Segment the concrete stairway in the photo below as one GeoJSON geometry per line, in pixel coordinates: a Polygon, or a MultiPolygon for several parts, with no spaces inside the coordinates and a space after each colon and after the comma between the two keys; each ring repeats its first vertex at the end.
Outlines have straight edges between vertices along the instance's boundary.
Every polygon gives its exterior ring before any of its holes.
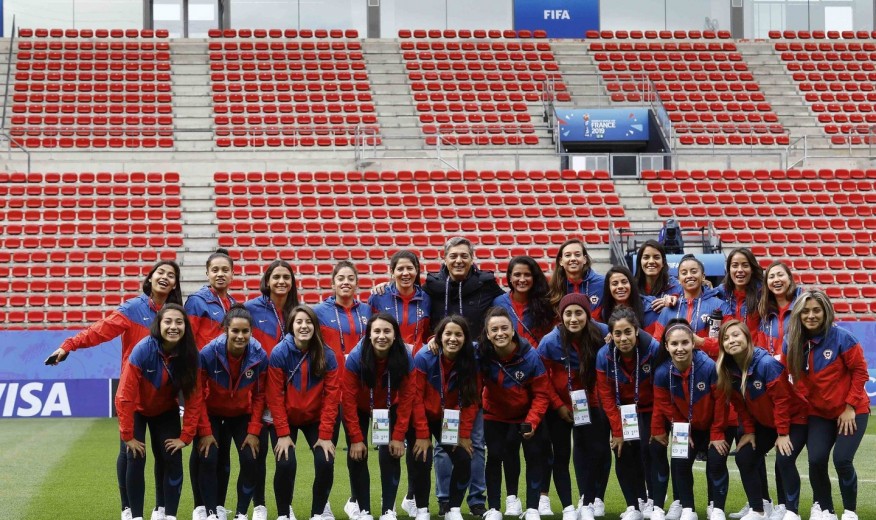
{"type": "Polygon", "coordinates": [[[208,54],[206,40],[195,39],[173,41],[171,51],[174,122],[174,149],[181,152],[194,151],[201,152],[214,150],[213,121],[213,112],[208,54]]]}

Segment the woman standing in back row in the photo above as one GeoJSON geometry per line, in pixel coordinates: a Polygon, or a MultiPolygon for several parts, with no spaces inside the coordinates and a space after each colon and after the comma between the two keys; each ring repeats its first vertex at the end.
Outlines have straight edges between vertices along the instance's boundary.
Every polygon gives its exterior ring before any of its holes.
{"type": "Polygon", "coordinates": [[[554,308],[558,307],[560,302],[565,295],[571,293],[585,294],[589,299],[593,316],[599,316],[601,312],[603,289],[605,277],[592,270],[592,261],[582,241],[578,239],[570,239],[561,244],[555,259],[554,270],[550,280],[549,289],[549,296],[551,304],[554,308]]]}

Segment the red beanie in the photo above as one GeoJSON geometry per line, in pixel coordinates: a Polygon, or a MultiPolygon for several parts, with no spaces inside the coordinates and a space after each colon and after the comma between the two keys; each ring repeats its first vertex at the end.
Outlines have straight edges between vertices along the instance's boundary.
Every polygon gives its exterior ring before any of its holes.
{"type": "Polygon", "coordinates": [[[573,305],[578,305],[583,308],[589,317],[591,316],[591,310],[589,298],[586,294],[574,293],[570,293],[563,297],[559,305],[559,314],[562,315],[566,307],[573,305]]]}

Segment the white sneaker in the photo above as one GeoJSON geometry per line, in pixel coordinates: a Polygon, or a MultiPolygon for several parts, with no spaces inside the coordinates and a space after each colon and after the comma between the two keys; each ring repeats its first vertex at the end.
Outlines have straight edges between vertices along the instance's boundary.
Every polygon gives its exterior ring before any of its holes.
{"type": "Polygon", "coordinates": [[[418,508],[417,508],[415,499],[411,498],[404,497],[401,503],[401,509],[408,514],[412,518],[417,516],[417,512],[418,508]]]}
{"type": "Polygon", "coordinates": [[[513,516],[520,517],[523,513],[522,504],[519,498],[515,495],[507,495],[505,503],[506,505],[504,515],[507,516],[513,516]]]}
{"type": "Polygon", "coordinates": [[[218,520],[218,517],[214,514],[212,514],[207,516],[207,520],[218,520]]]}
{"type": "Polygon", "coordinates": [[[824,511],[822,514],[821,520],[838,520],[838,518],[835,513],[827,512],[829,511],[824,511]]]}
{"type": "Polygon", "coordinates": [[[555,515],[551,509],[551,503],[549,495],[540,495],[538,507],[538,513],[543,516],[550,516],[555,515]]]}
{"type": "Polygon", "coordinates": [[[238,513],[234,518],[234,520],[248,520],[247,516],[246,514],[238,513]]]}
{"type": "Polygon", "coordinates": [[[463,520],[461,509],[458,507],[452,507],[445,515],[444,520],[463,520]]]}
{"type": "Polygon", "coordinates": [[[565,507],[562,511],[562,520],[577,520],[578,516],[577,510],[574,506],[570,506],[565,507]]]}
{"type": "Polygon", "coordinates": [[[749,513],[750,509],[750,508],[747,501],[740,511],[739,511],[735,513],[732,513],[728,516],[732,519],[740,519],[742,518],[749,513]]]}
{"type": "MultiPolygon", "coordinates": [[[[216,515],[218,519],[219,520],[227,520],[227,510],[222,505],[218,505],[217,508],[216,515]]],[[[294,517],[293,517],[290,512],[290,520],[294,520],[294,517]]]]}
{"type": "Polygon", "coordinates": [[[783,504],[779,504],[775,506],[769,516],[769,520],[783,520],[785,516],[786,512],[786,508],[783,504]]]}
{"type": "Polygon", "coordinates": [[[770,518],[770,514],[771,515],[774,508],[773,503],[767,500],[763,500],[763,505],[764,515],[766,518],[770,518]]]}
{"type": "Polygon", "coordinates": [[[697,513],[690,508],[683,508],[681,516],[681,520],[698,520],[698,516],[697,513]]]}
{"type": "Polygon", "coordinates": [[[267,520],[267,510],[265,506],[261,505],[259,506],[255,506],[253,510],[252,520],[267,520]]]}
{"type": "Polygon", "coordinates": [[[740,519],[742,520],[767,520],[768,518],[766,515],[752,510],[749,510],[747,514],[740,519]]]}
{"type": "MultiPolygon", "coordinates": [[[[799,515],[791,511],[786,511],[784,515],[781,520],[801,520],[799,515]]],[[[857,520],[856,516],[854,519],[848,519],[851,520],[857,520]]]]}
{"type": "Polygon", "coordinates": [[[374,520],[373,516],[371,515],[369,511],[365,510],[360,510],[360,511],[356,517],[356,520],[374,520]]]}
{"type": "Polygon", "coordinates": [[[427,506],[423,508],[418,508],[415,517],[416,520],[430,520],[430,514],[427,506]]]}
{"type": "Polygon", "coordinates": [[[645,501],[639,499],[639,511],[641,512],[644,519],[650,519],[654,506],[653,500],[649,499],[645,501]]]}
{"type": "Polygon", "coordinates": [[[131,508],[126,508],[121,511],[121,520],[133,520],[132,513],[130,509],[131,508]]]}
{"type": "Polygon", "coordinates": [[[818,502],[814,502],[811,507],[810,512],[810,520],[821,520],[823,512],[818,502]]]}
{"type": "Polygon", "coordinates": [[[714,510],[714,502],[710,501],[707,507],[707,517],[705,517],[709,520],[711,520],[711,517],[714,510]]]}
{"type": "Polygon", "coordinates": [[[680,520],[682,516],[683,508],[679,500],[674,500],[670,505],[665,514],[666,520],[680,520]]]}
{"type": "MultiPolygon", "coordinates": [[[[485,520],[503,520],[503,517],[501,513],[495,509],[491,508],[484,513],[483,518],[485,520]]],[[[444,520],[447,520],[446,515],[444,520]]],[[[454,508],[451,508],[451,512],[452,510],[454,508]]]]}
{"type": "Polygon", "coordinates": [[[726,520],[726,516],[723,510],[717,508],[713,508],[709,515],[708,520],[726,520]]]}
{"type": "Polygon", "coordinates": [[[660,507],[654,506],[651,512],[650,520],[665,520],[665,512],[660,507]]]}
{"type": "Polygon", "coordinates": [[[384,514],[379,517],[380,520],[397,520],[397,515],[395,511],[393,510],[387,510],[384,514]]]}
{"type": "Polygon", "coordinates": [[[329,502],[326,502],[322,515],[313,515],[319,517],[324,520],[334,520],[335,518],[333,511],[331,510],[331,506],[329,502]]]}
{"type": "Polygon", "coordinates": [[[594,517],[601,517],[605,516],[605,505],[602,499],[596,497],[592,505],[594,517]]]}
{"type": "Polygon", "coordinates": [[[578,520],[595,520],[594,508],[592,504],[583,505],[578,508],[578,520]]]}
{"type": "Polygon", "coordinates": [[[164,516],[160,517],[163,518],[165,520],[176,520],[178,519],[174,516],[164,516]]]}
{"type": "Polygon", "coordinates": [[[348,499],[344,506],[343,510],[350,520],[354,519],[360,514],[360,510],[357,502],[348,499]]]}
{"type": "Polygon", "coordinates": [[[311,517],[311,520],[321,520],[323,519],[323,515],[315,515],[311,517]]]}
{"type": "Polygon", "coordinates": [[[530,508],[525,511],[525,513],[523,519],[526,520],[538,520],[540,519],[540,515],[538,509],[534,509],[530,508]]]}
{"type": "Polygon", "coordinates": [[[858,520],[858,515],[853,511],[851,511],[845,510],[841,518],[841,520],[858,520]]]}
{"type": "Polygon", "coordinates": [[[166,520],[165,509],[164,507],[160,507],[153,509],[153,510],[151,514],[151,520],[166,520]]]}
{"type": "Polygon", "coordinates": [[[277,517],[277,520],[290,520],[287,518],[289,517],[285,515],[277,517]]]}
{"type": "Polygon", "coordinates": [[[643,520],[643,515],[641,511],[634,506],[630,506],[620,515],[620,520],[643,520]]]}

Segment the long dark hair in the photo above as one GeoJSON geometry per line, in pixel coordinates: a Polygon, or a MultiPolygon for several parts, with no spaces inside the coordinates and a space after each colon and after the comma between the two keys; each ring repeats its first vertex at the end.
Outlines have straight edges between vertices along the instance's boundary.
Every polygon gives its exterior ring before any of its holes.
{"type": "Polygon", "coordinates": [[[151,298],[152,292],[151,278],[157,269],[163,266],[167,265],[172,267],[174,271],[176,279],[174,288],[170,292],[165,303],[172,303],[182,305],[183,301],[181,290],[181,271],[179,266],[175,261],[169,260],[162,260],[153,265],[153,266],[146,276],[142,284],[142,292],[151,298]]]}
{"type": "Polygon", "coordinates": [[[582,250],[585,264],[583,270],[585,276],[592,265],[592,260],[582,240],[573,238],[562,243],[555,257],[555,261],[551,278],[549,284],[549,299],[552,307],[558,308],[560,302],[566,294],[567,289],[566,284],[568,279],[564,269],[561,265],[561,262],[564,249],[570,245],[576,244],[580,246],[582,250]]]}
{"type": "Polygon", "coordinates": [[[369,388],[376,388],[377,378],[376,358],[370,336],[371,329],[375,321],[382,320],[391,324],[394,331],[395,338],[390,348],[387,368],[389,375],[391,387],[399,388],[403,379],[407,377],[410,369],[407,350],[403,341],[399,325],[393,316],[384,312],[371,315],[366,324],[366,332],[361,342],[362,377],[369,388]]]}
{"type": "Polygon", "coordinates": [[[175,303],[166,303],[158,312],[150,327],[150,336],[162,346],[164,341],[161,335],[160,324],[165,314],[170,311],[179,311],[183,316],[185,330],[173,353],[169,367],[174,385],[178,387],[186,398],[190,397],[192,393],[196,388],[199,355],[190,321],[182,305],[175,303]]]}
{"type": "Polygon", "coordinates": [[[302,304],[296,306],[291,310],[287,319],[285,329],[292,337],[294,342],[293,324],[296,315],[300,312],[306,314],[311,321],[314,331],[307,349],[310,355],[310,364],[313,375],[319,378],[324,377],[327,369],[325,353],[324,350],[327,348],[322,335],[319,319],[311,307],[302,304]]]}
{"type": "Polygon", "coordinates": [[[601,315],[601,321],[607,322],[613,311],[615,309],[616,303],[611,293],[610,280],[611,276],[615,274],[620,274],[626,277],[630,286],[630,292],[626,306],[631,308],[640,323],[644,323],[644,308],[639,290],[634,281],[632,273],[626,267],[620,266],[613,266],[605,273],[605,282],[603,291],[601,315]]]}
{"type": "Polygon", "coordinates": [[[761,296],[758,305],[758,312],[762,320],[766,320],[770,313],[774,313],[778,314],[779,310],[775,295],[769,289],[768,277],[771,271],[775,269],[783,269],[789,277],[789,285],[786,291],[786,297],[790,300],[792,300],[797,288],[792,271],[788,265],[780,261],[775,261],[764,270],[761,291],[761,296]]]}
{"type": "Polygon", "coordinates": [[[561,322],[559,329],[560,341],[565,355],[567,359],[572,348],[578,347],[576,351],[579,359],[579,376],[588,388],[592,387],[596,379],[596,359],[598,351],[605,344],[604,337],[594,322],[589,307],[583,307],[587,317],[587,324],[584,330],[577,334],[573,334],[567,330],[560,316],[561,322]]]}
{"type": "MultiPolygon", "coordinates": [[[[510,315],[506,309],[498,306],[493,306],[486,313],[483,320],[484,326],[479,339],[478,352],[481,363],[481,370],[485,372],[489,372],[489,366],[493,361],[498,362],[498,356],[487,334],[489,320],[499,317],[507,319],[513,324],[511,320],[510,315]]],[[[513,337],[512,341],[518,345],[520,345],[521,340],[516,330],[512,326],[513,337]]]]}
{"type": "Polygon", "coordinates": [[[235,303],[229,309],[222,321],[221,326],[227,333],[227,329],[230,325],[233,319],[242,318],[249,322],[251,327],[253,323],[253,318],[250,312],[243,304],[235,303]]]}
{"type": "Polygon", "coordinates": [[[528,306],[535,328],[541,331],[548,330],[556,318],[556,312],[548,297],[548,281],[543,271],[539,265],[531,256],[516,256],[509,263],[506,272],[506,281],[512,294],[514,290],[511,278],[514,267],[521,264],[527,266],[532,274],[533,284],[529,292],[529,299],[528,306]]]}
{"type": "Polygon", "coordinates": [[[266,269],[261,279],[259,287],[261,294],[269,298],[271,294],[269,282],[274,270],[279,267],[283,267],[289,270],[291,277],[291,287],[282,310],[281,311],[283,316],[284,322],[289,319],[289,314],[293,308],[299,304],[299,299],[297,289],[297,284],[294,271],[289,263],[283,260],[279,259],[272,262],[266,269]]]}
{"type": "Polygon", "coordinates": [[[635,284],[641,294],[645,294],[653,296],[661,295],[669,286],[670,277],[665,248],[656,240],[651,239],[644,242],[637,251],[635,261],[636,268],[635,277],[635,284]],[[654,285],[650,287],[650,291],[648,291],[646,276],[642,268],[642,257],[645,249],[650,247],[658,251],[662,258],[662,266],[654,285]]]}
{"type": "Polygon", "coordinates": [[[693,342],[693,336],[695,335],[689,322],[683,318],[671,318],[668,322],[660,339],[660,345],[661,347],[656,356],[654,366],[655,368],[661,365],[670,358],[666,343],[667,341],[668,332],[683,328],[687,330],[691,337],[691,341],[693,342]]]}
{"type": "Polygon", "coordinates": [[[761,297],[761,288],[764,278],[764,272],[757,259],[751,250],[745,247],[733,249],[726,258],[725,273],[723,282],[725,293],[725,299],[735,300],[734,292],[735,288],[730,268],[733,256],[740,254],[744,256],[748,262],[751,268],[751,276],[749,282],[745,287],[745,301],[747,313],[751,314],[755,314],[759,306],[759,301],[761,297]]]}
{"type": "Polygon", "coordinates": [[[456,374],[456,379],[459,389],[460,405],[464,407],[474,405],[479,403],[476,380],[477,363],[475,354],[475,350],[467,322],[462,316],[452,315],[446,317],[439,322],[435,330],[435,342],[439,349],[443,349],[442,336],[446,327],[451,323],[459,326],[464,335],[463,345],[455,360],[454,367],[456,374]]]}
{"type": "MultiPolygon", "coordinates": [[[[401,250],[392,255],[390,262],[390,277],[392,278],[394,274],[394,270],[400,260],[405,259],[411,262],[416,272],[414,285],[419,286],[422,284],[420,278],[421,274],[421,269],[419,259],[414,252],[407,250],[401,250]]],[[[355,266],[353,266],[354,272],[356,272],[355,266]]],[[[334,278],[335,271],[332,278],[334,278]]]]}

